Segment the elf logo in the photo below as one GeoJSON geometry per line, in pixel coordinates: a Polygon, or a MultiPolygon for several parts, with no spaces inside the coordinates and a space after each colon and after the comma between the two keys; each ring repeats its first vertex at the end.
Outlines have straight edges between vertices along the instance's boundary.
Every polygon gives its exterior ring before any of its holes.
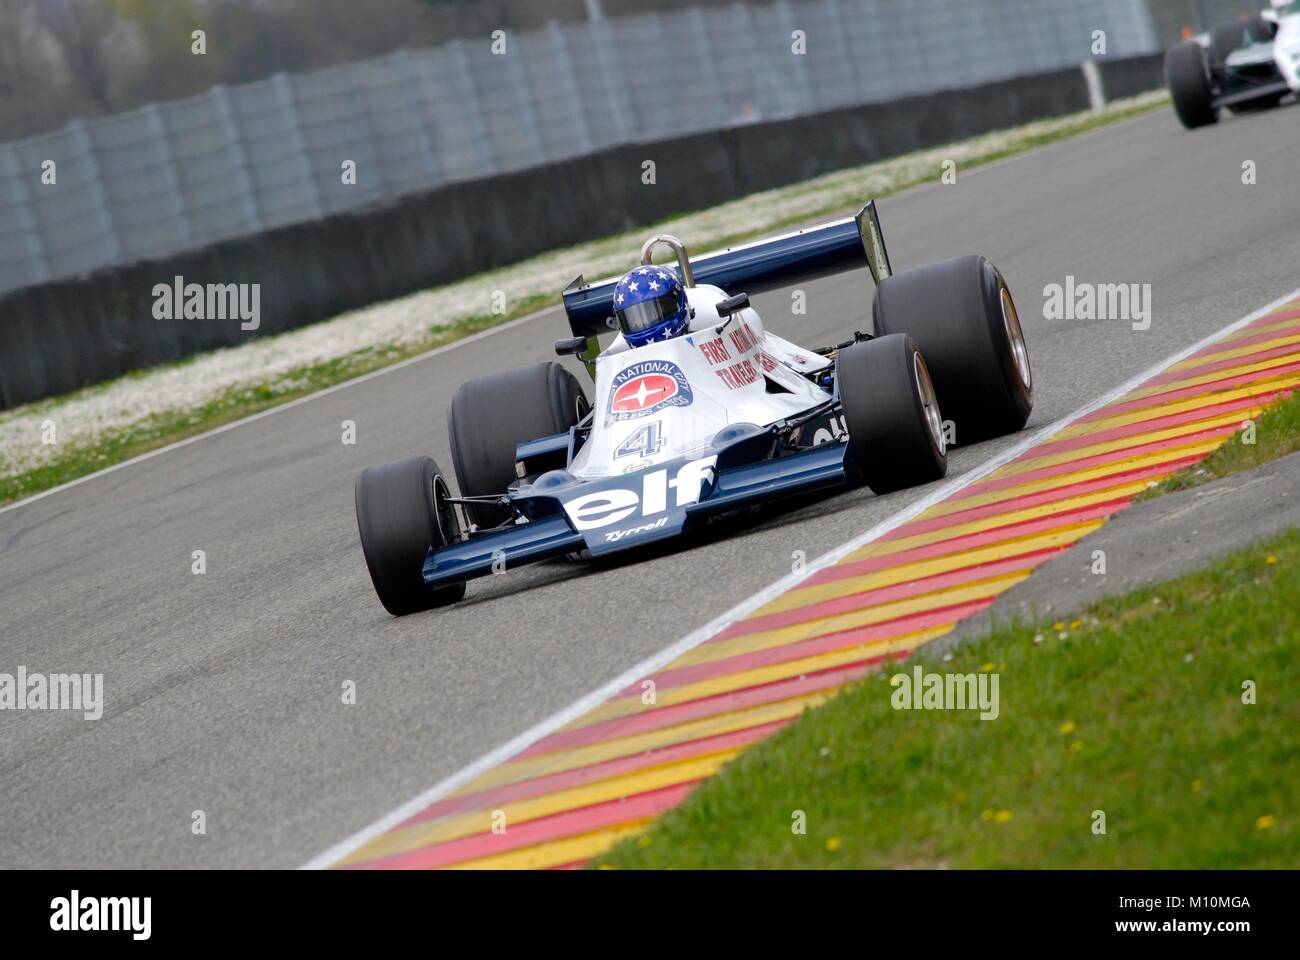
{"type": "Polygon", "coordinates": [[[693,402],[693,394],[685,375],[675,363],[662,360],[649,360],[632,364],[617,373],[612,381],[609,411],[613,420],[635,419],[649,414],[665,406],[685,407],[693,402]]]}
{"type": "Polygon", "coordinates": [[[643,474],[640,494],[635,489],[613,488],[580,495],[566,502],[563,508],[577,531],[595,530],[620,522],[637,513],[644,518],[668,511],[669,489],[674,491],[673,504],[679,508],[698,502],[706,484],[712,483],[715,473],[716,455],[683,464],[670,480],[668,468],[643,474]]]}

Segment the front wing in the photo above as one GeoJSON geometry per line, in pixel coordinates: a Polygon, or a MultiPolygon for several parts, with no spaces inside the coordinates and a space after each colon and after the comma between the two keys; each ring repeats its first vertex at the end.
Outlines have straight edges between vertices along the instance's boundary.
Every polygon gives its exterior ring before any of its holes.
{"type": "Polygon", "coordinates": [[[519,565],[586,550],[595,557],[679,535],[693,522],[780,497],[845,485],[857,469],[846,461],[848,447],[844,441],[827,443],[771,459],[757,459],[756,453],[773,449],[771,432],[752,427],[752,432],[739,431],[732,443],[705,456],[668,462],[635,474],[582,481],[558,470],[544,475],[512,496],[512,508],[527,521],[504,526],[428,552],[422,569],[426,584],[441,586],[508,570],[519,565]]]}

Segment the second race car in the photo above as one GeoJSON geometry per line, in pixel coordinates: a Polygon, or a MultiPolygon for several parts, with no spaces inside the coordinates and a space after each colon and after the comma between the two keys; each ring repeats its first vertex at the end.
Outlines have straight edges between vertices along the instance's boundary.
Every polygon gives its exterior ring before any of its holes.
{"type": "Polygon", "coordinates": [[[1218,122],[1222,109],[1239,112],[1264,109],[1278,105],[1288,94],[1300,94],[1300,0],[1273,0],[1272,8],[1245,19],[1219,25],[1199,41],[1193,40],[1174,46],[1166,52],[1165,73],[1176,113],[1185,128],[1192,129],[1218,122]]]}

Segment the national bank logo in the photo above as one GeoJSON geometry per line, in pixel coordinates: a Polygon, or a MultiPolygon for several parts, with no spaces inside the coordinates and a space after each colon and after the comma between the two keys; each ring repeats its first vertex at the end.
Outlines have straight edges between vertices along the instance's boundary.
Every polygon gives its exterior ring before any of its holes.
{"type": "Polygon", "coordinates": [[[632,364],[617,373],[612,380],[609,414],[613,420],[628,420],[646,416],[665,407],[685,407],[693,403],[693,393],[685,375],[676,364],[665,360],[648,360],[632,364]]]}

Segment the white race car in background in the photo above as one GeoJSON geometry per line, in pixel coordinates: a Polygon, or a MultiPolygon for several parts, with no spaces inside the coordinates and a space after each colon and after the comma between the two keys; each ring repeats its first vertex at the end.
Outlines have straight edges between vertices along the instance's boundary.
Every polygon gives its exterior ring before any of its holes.
{"type": "Polygon", "coordinates": [[[1166,52],[1165,71],[1176,114],[1187,129],[1216,123],[1223,108],[1235,113],[1274,107],[1289,94],[1300,95],[1300,0],[1274,0],[1273,7],[1245,19],[1220,25],[1204,37],[1178,44],[1166,52]]]}

